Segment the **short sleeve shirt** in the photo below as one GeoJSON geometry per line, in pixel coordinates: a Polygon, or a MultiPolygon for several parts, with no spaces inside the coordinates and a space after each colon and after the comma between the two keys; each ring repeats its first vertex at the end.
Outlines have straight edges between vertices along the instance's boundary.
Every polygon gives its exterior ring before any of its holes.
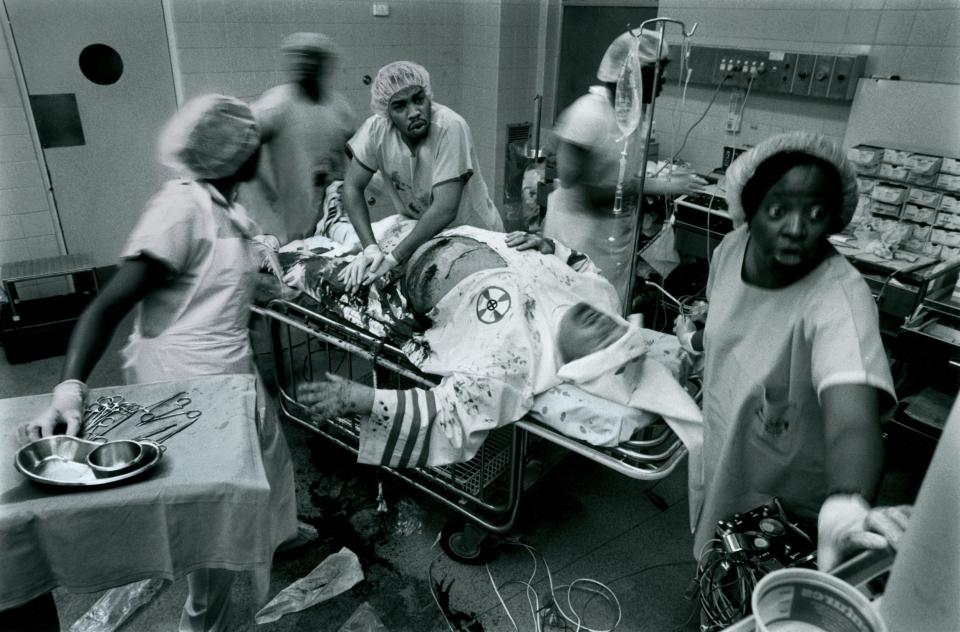
{"type": "Polygon", "coordinates": [[[704,376],[704,480],[709,487],[697,532],[696,547],[712,537],[717,521],[733,513],[750,510],[778,495],[797,516],[814,519],[827,493],[825,467],[825,421],[820,398],[827,387],[844,384],[868,385],[895,397],[889,366],[880,337],[877,310],[866,282],[852,265],[834,251],[805,277],[785,288],[767,289],[744,283],[741,273],[749,232],[745,224],[726,236],[717,249],[712,263],[708,296],[710,307],[704,338],[705,359],[704,376]]]}
{"type": "Polygon", "coordinates": [[[242,234],[224,213],[206,213],[198,201],[197,184],[184,180],[167,182],[148,203],[140,219],[128,238],[120,256],[125,260],[143,256],[158,261],[169,269],[168,284],[149,293],[140,303],[137,324],[142,334],[148,336],[159,334],[172,324],[187,306],[186,302],[195,294],[195,287],[200,283],[213,252],[213,240],[218,239],[243,239],[242,234]]]}
{"type": "Polygon", "coordinates": [[[448,227],[467,225],[498,231],[503,230],[502,220],[491,200],[480,170],[470,129],[464,119],[451,109],[434,102],[429,133],[413,153],[403,141],[400,133],[388,119],[379,115],[373,115],[364,122],[348,144],[354,159],[372,172],[380,171],[388,185],[389,195],[397,213],[418,220],[433,202],[433,188],[438,185],[458,180],[465,182],[456,218],[448,227]]]}

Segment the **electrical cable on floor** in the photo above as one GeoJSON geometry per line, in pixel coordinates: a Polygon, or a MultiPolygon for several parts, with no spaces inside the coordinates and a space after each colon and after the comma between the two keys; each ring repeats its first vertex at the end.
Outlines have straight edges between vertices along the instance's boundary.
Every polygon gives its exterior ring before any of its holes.
{"type": "MultiPolygon", "coordinates": [[[[547,576],[550,601],[548,606],[541,608],[539,596],[533,584],[538,567],[536,550],[531,546],[518,542],[505,542],[526,549],[534,560],[534,570],[528,581],[512,580],[504,583],[500,587],[513,583],[519,583],[525,586],[531,614],[534,619],[535,631],[541,632],[543,612],[555,613],[574,626],[576,632],[613,632],[622,622],[622,608],[614,592],[607,586],[596,580],[588,578],[576,578],[568,584],[555,586],[549,564],[543,561],[547,576]],[[607,603],[616,608],[616,620],[610,628],[593,628],[584,624],[582,618],[574,605],[572,596],[575,590],[603,597],[607,603]],[[566,601],[569,612],[564,609],[557,597],[558,590],[566,589],[566,601]]],[[[499,590],[488,562],[485,566],[492,587],[514,630],[520,630],[499,590]]]]}

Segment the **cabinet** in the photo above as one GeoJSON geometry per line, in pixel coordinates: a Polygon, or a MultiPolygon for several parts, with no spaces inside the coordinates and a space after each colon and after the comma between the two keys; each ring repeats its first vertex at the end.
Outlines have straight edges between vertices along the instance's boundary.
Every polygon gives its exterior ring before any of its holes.
{"type": "Polygon", "coordinates": [[[895,234],[899,237],[902,250],[944,261],[960,258],[960,154],[953,156],[917,149],[906,149],[885,143],[872,142],[857,145],[848,150],[847,155],[857,168],[860,195],[855,223],[862,224],[867,223],[878,233],[895,234]]]}

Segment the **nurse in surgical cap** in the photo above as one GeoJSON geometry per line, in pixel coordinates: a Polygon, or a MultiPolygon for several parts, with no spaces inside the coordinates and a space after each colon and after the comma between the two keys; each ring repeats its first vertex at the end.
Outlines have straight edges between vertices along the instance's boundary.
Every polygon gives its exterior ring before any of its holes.
{"type": "MultiPolygon", "coordinates": [[[[206,375],[254,372],[247,327],[257,265],[251,239],[259,230],[234,200],[237,186],[255,174],[262,136],[249,107],[237,98],[209,94],[186,103],[167,125],[159,140],[161,161],[177,171],[182,178],[168,181],[149,202],[125,246],[115,275],[83,313],[70,339],[60,383],[54,388],[52,402],[40,418],[19,428],[23,442],[52,434],[58,424],[65,424],[67,435],[79,434],[87,392],[86,381],[121,321],[137,305],[134,332],[123,350],[125,377],[129,383],[168,381],[206,375]]],[[[296,534],[296,522],[293,474],[288,449],[270,406],[266,408],[257,429],[271,491],[271,520],[255,528],[269,530],[274,547],[296,534]]],[[[201,569],[188,574],[189,593],[180,621],[180,630],[220,630],[235,572],[219,569],[201,569]]]]}
{"type": "MultiPolygon", "coordinates": [[[[573,249],[587,254],[617,289],[622,303],[628,300],[633,228],[636,218],[631,212],[616,216],[612,215],[620,155],[624,144],[616,119],[614,104],[617,81],[632,49],[636,49],[641,66],[648,69],[650,78],[657,59],[658,37],[654,32],[644,30],[635,36],[629,31],[618,36],[608,47],[597,70],[598,84],[591,86],[587,94],[579,98],[561,114],[555,132],[558,139],[557,160],[559,187],[549,195],[543,233],[545,237],[557,239],[573,249]]],[[[647,179],[645,186],[645,194],[681,194],[692,189],[693,183],[687,178],[668,180],[647,179]]],[[[632,175],[624,182],[625,194],[636,196],[639,188],[639,132],[630,142],[630,158],[627,173],[632,175]]],[[[644,84],[645,92],[659,91],[662,78],[644,84]]],[[[668,47],[665,42],[661,49],[661,70],[667,62],[668,47]]],[[[624,208],[632,210],[637,205],[624,202],[624,208]]]]}
{"type": "Polygon", "coordinates": [[[709,307],[705,330],[695,330],[688,320],[680,319],[677,331],[682,347],[704,352],[704,477],[706,495],[695,534],[695,555],[714,537],[717,521],[758,507],[778,496],[789,514],[818,534],[818,566],[829,572],[856,546],[876,546],[859,540],[880,481],[883,461],[880,416],[896,401],[893,384],[879,329],[877,309],[869,288],[859,272],[829,244],[828,235],[840,231],[850,222],[857,204],[857,175],[840,147],[816,133],[793,132],[768,138],[738,158],[726,172],[727,205],[735,227],[714,251],[707,288],[709,307]]]}

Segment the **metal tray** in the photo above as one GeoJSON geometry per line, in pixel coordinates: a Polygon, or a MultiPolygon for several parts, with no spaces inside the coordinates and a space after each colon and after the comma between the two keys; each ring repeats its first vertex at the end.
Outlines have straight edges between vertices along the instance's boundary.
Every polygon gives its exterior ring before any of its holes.
{"type": "Polygon", "coordinates": [[[138,477],[154,467],[159,461],[166,448],[152,441],[140,441],[143,452],[141,458],[130,470],[122,471],[114,475],[98,477],[86,462],[87,455],[103,442],[89,441],[66,435],[55,435],[34,441],[19,449],[15,457],[15,467],[33,482],[50,486],[74,488],[95,488],[111,485],[138,477]]]}

